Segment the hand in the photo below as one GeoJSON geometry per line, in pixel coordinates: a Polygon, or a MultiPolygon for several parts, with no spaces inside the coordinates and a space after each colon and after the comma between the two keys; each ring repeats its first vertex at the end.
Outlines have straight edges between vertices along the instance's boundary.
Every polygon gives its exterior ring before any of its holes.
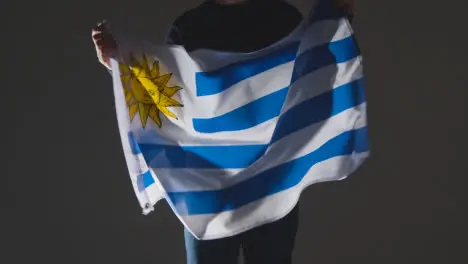
{"type": "Polygon", "coordinates": [[[117,50],[117,44],[113,36],[109,33],[105,20],[104,22],[99,23],[96,27],[92,29],[92,38],[95,45],[98,58],[101,63],[102,64],[109,69],[111,69],[110,64],[110,58],[117,50]]]}
{"type": "Polygon", "coordinates": [[[355,13],[355,0],[333,0],[334,6],[337,8],[342,8],[345,10],[346,14],[351,15],[355,13]]]}

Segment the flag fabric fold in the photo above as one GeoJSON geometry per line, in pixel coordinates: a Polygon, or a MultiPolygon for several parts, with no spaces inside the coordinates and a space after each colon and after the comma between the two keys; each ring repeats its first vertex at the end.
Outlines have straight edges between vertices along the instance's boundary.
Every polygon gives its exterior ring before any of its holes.
{"type": "Polygon", "coordinates": [[[369,154],[366,113],[366,102],[361,54],[349,22],[341,11],[333,8],[325,1],[320,1],[308,17],[297,29],[284,39],[259,51],[248,53],[236,53],[202,50],[189,53],[179,46],[155,46],[122,40],[119,44],[120,57],[111,60],[117,118],[123,148],[133,188],[144,213],[149,213],[160,199],[166,199],[174,212],[187,229],[198,239],[213,239],[231,236],[283,217],[295,206],[303,189],[314,183],[344,179],[352,173],[365,161],[369,154]]]}

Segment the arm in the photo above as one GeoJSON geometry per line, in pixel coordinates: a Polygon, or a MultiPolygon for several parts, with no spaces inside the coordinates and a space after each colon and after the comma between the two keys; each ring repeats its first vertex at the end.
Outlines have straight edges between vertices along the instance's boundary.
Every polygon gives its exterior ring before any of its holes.
{"type": "Polygon", "coordinates": [[[183,45],[182,37],[179,30],[178,26],[175,24],[173,24],[169,29],[167,34],[166,35],[165,43],[168,45],[183,45]]]}
{"type": "Polygon", "coordinates": [[[98,24],[92,31],[92,39],[95,46],[96,52],[100,63],[105,66],[109,70],[111,70],[110,63],[109,65],[110,58],[117,50],[117,44],[113,36],[109,32],[107,28],[106,22],[105,21],[98,24]]]}

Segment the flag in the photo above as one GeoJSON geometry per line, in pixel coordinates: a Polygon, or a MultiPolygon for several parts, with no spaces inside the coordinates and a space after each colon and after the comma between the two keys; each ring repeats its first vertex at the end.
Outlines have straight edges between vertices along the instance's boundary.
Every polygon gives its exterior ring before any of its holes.
{"type": "Polygon", "coordinates": [[[155,46],[140,42],[119,40],[120,55],[111,61],[117,118],[123,148],[133,188],[144,213],[148,214],[159,200],[165,199],[184,226],[196,237],[203,240],[228,237],[282,218],[294,208],[303,189],[314,183],[344,179],[356,170],[369,156],[366,114],[366,104],[361,54],[349,22],[344,14],[321,1],[302,24],[287,37],[261,50],[249,53],[224,52],[209,50],[200,50],[189,53],[179,46],[155,46]]]}

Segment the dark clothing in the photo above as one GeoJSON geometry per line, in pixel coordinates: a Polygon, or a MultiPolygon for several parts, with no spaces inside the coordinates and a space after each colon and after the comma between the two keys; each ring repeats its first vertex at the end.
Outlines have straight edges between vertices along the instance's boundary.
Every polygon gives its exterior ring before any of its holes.
{"type": "Polygon", "coordinates": [[[177,19],[172,26],[167,36],[167,44],[183,45],[188,52],[199,49],[212,49],[221,51],[248,52],[256,51],[276,42],[285,37],[290,33],[299,25],[302,20],[302,15],[295,7],[283,1],[270,0],[259,3],[255,1],[238,4],[226,5],[221,5],[214,2],[216,1],[206,1],[197,7],[186,12],[177,19]]]}
{"type": "Polygon", "coordinates": [[[287,216],[275,222],[261,226],[236,236],[221,239],[211,240],[198,240],[193,237],[192,234],[185,230],[185,242],[187,254],[187,264],[238,264],[239,249],[242,247],[245,259],[245,263],[250,264],[290,264],[296,234],[298,226],[299,214],[297,205],[287,216]]]}
{"type": "MultiPolygon", "coordinates": [[[[283,1],[269,0],[265,1],[250,1],[242,4],[226,5],[220,5],[212,1],[207,1],[195,8],[186,12],[176,20],[168,32],[167,39],[167,44],[182,45],[188,52],[200,49],[211,49],[221,51],[244,52],[253,52],[275,43],[290,34],[302,21],[301,13],[294,7],[283,1]]],[[[285,217],[273,223],[267,224],[233,237],[206,241],[198,240],[185,229],[185,240],[188,264],[236,264],[240,247],[242,247],[247,264],[286,264],[291,263],[291,257],[298,224],[298,205],[285,217]]]]}

